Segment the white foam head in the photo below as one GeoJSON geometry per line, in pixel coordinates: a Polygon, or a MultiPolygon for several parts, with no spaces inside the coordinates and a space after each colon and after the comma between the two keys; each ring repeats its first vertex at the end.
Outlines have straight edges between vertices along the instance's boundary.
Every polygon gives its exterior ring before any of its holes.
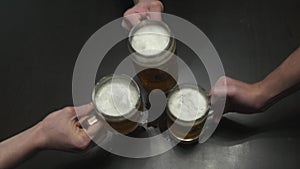
{"type": "Polygon", "coordinates": [[[94,101],[97,107],[103,114],[114,117],[119,117],[124,115],[128,113],[134,109],[139,100],[139,92],[136,87],[132,84],[130,80],[128,79],[113,77],[113,79],[102,85],[96,92],[94,97],[96,97],[94,101]]]}
{"type": "Polygon", "coordinates": [[[169,43],[170,39],[170,35],[168,31],[163,27],[158,25],[144,25],[144,26],[140,28],[134,33],[131,41],[131,45],[134,50],[139,53],[145,56],[150,56],[158,54],[165,50],[169,43]]]}
{"type": "Polygon", "coordinates": [[[185,121],[194,121],[202,117],[206,114],[208,106],[208,102],[205,96],[201,93],[200,93],[198,89],[184,87],[179,90],[177,90],[173,93],[171,95],[169,98],[168,103],[168,107],[171,114],[176,118],[185,121]]]}

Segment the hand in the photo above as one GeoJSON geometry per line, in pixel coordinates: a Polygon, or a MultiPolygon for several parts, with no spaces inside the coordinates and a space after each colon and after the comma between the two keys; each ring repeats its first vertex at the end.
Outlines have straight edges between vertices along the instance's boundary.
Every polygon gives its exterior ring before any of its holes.
{"type": "Polygon", "coordinates": [[[19,164],[32,156],[41,150],[46,149],[54,149],[59,150],[76,152],[80,151],[86,152],[93,145],[91,140],[90,140],[89,136],[95,136],[96,132],[98,137],[95,139],[101,139],[101,136],[105,138],[105,130],[101,130],[103,124],[99,121],[92,125],[87,130],[88,136],[85,132],[80,126],[80,122],[76,120],[76,113],[80,117],[80,121],[84,121],[88,117],[88,113],[93,110],[93,104],[88,104],[78,107],[67,107],[52,113],[39,123],[15,136],[0,142],[0,169],[7,169],[16,167],[19,164]]]}
{"type": "Polygon", "coordinates": [[[266,101],[265,97],[263,95],[263,91],[261,86],[260,83],[250,84],[246,83],[227,77],[221,77],[216,83],[214,87],[211,90],[209,95],[213,96],[212,97],[212,104],[217,103],[219,99],[226,95],[226,103],[224,112],[232,112],[247,113],[245,114],[260,112],[264,111],[266,107],[265,105],[266,101]]]}
{"type": "Polygon", "coordinates": [[[123,27],[128,30],[133,26],[139,23],[141,20],[146,19],[157,20],[161,20],[161,13],[163,10],[163,4],[158,0],[140,0],[135,6],[129,9],[124,13],[124,17],[122,23],[122,27],[123,27]]]}
{"type": "MultiPolygon", "coordinates": [[[[98,122],[90,127],[85,133],[84,129],[80,127],[80,121],[76,121],[76,114],[82,118],[80,119],[86,119],[89,112],[90,112],[94,109],[92,104],[89,104],[78,107],[67,107],[52,113],[45,118],[39,125],[41,125],[41,134],[43,137],[42,148],[59,150],[75,152],[81,152],[81,151],[85,152],[94,145],[89,136],[93,136],[97,132],[98,135],[101,134],[102,123],[98,122]]],[[[105,135],[102,130],[102,138],[105,135]]]]}

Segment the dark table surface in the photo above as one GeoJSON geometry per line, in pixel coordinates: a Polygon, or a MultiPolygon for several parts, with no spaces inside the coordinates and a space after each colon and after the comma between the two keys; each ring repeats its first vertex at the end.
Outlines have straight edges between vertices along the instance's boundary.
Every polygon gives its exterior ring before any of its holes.
{"type": "MultiPolygon", "coordinates": [[[[72,92],[71,94],[73,68],[77,57],[83,45],[90,36],[103,25],[119,17],[132,4],[127,0],[65,0],[61,1],[51,0],[29,0],[25,1],[4,0],[0,1],[0,39],[1,51],[0,72],[1,80],[0,87],[1,97],[0,140],[5,139],[35,124],[52,111],[67,105],[72,105],[72,92]]],[[[286,168],[299,168],[300,162],[300,127],[298,120],[300,116],[300,93],[296,92],[279,102],[264,113],[252,115],[228,114],[223,118],[215,133],[206,143],[190,146],[179,145],[164,154],[155,157],[140,159],[130,159],[111,154],[98,147],[86,156],[56,151],[43,151],[17,168],[69,169],[90,168],[142,168],[174,169],[189,168],[221,169],[286,168]]],[[[199,27],[210,39],[219,53],[227,75],[250,83],[260,80],[275,68],[294,50],[300,45],[300,0],[281,0],[256,0],[210,1],[192,0],[186,1],[164,0],[165,12],[179,16],[188,20],[199,27]]]]}

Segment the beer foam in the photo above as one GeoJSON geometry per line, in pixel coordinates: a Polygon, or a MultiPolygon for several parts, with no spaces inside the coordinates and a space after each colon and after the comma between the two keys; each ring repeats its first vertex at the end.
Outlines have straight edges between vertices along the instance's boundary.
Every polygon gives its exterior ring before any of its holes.
{"type": "Polygon", "coordinates": [[[137,30],[134,34],[132,38],[131,44],[134,50],[139,53],[145,56],[149,56],[158,54],[164,50],[165,50],[170,40],[170,36],[167,30],[160,26],[156,25],[146,25],[137,30]]]}
{"type": "Polygon", "coordinates": [[[175,118],[185,121],[193,121],[198,119],[205,115],[206,111],[207,111],[208,103],[206,97],[201,94],[197,89],[189,88],[181,88],[181,89],[174,92],[170,97],[168,101],[168,105],[169,111],[173,114],[175,118]]]}
{"type": "Polygon", "coordinates": [[[113,78],[111,81],[106,83],[98,89],[98,90],[95,94],[95,103],[98,109],[99,110],[104,114],[115,117],[122,116],[128,113],[134,109],[139,99],[139,93],[137,89],[131,84],[129,80],[123,79],[113,78]]]}

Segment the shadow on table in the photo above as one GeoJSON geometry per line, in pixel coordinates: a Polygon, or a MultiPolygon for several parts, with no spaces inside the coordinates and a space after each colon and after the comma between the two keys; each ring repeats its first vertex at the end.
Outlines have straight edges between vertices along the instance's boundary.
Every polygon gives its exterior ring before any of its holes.
{"type": "Polygon", "coordinates": [[[246,126],[230,119],[226,117],[223,117],[219,125],[211,139],[215,144],[227,146],[231,146],[243,143],[244,142],[249,141],[257,137],[254,136],[261,134],[267,130],[264,128],[257,128],[246,126]]]}
{"type": "Polygon", "coordinates": [[[254,128],[248,127],[230,119],[229,119],[225,117],[224,116],[220,122],[218,127],[214,133],[211,138],[204,143],[200,144],[197,142],[198,143],[186,144],[179,144],[175,147],[174,152],[178,157],[183,158],[192,154],[192,156],[199,156],[199,152],[206,152],[211,150],[211,147],[214,147],[215,145],[227,147],[230,146],[238,145],[253,139],[256,139],[256,135],[257,136],[264,132],[265,130],[254,128]]]}
{"type": "MultiPolygon", "coordinates": [[[[211,138],[207,142],[223,146],[231,146],[239,144],[256,138],[255,135],[258,135],[266,130],[248,127],[230,119],[223,117],[217,129],[211,138]]],[[[94,168],[105,168],[110,165],[117,159],[122,161],[128,159],[128,158],[121,157],[110,153],[99,147],[95,147],[89,154],[85,155],[79,157],[78,160],[66,163],[59,166],[56,168],[71,169],[94,168]]],[[[176,154],[181,153],[185,154],[186,153],[190,154],[203,148],[204,147],[200,144],[196,142],[191,144],[183,144],[181,143],[176,146],[174,151],[176,154]]],[[[141,158],[140,162],[144,161],[141,158]]],[[[202,144],[205,146],[206,143],[202,144]]]]}
{"type": "MultiPolygon", "coordinates": [[[[205,143],[202,144],[205,145],[206,143],[210,143],[219,145],[224,146],[231,146],[235,145],[240,144],[249,140],[254,136],[259,134],[263,132],[264,130],[245,126],[226,117],[223,117],[218,126],[218,127],[210,139],[205,143]]],[[[196,148],[197,150],[195,151],[199,151],[198,149],[202,147],[197,141],[196,143],[186,144],[181,143],[176,146],[176,151],[185,152],[193,152],[196,148]]]]}
{"type": "MultiPolygon", "coordinates": [[[[58,169],[80,169],[87,168],[91,169],[108,168],[115,162],[117,161],[120,163],[125,164],[121,162],[127,160],[130,160],[130,158],[124,157],[119,156],[111,153],[97,146],[95,146],[88,154],[78,155],[78,159],[76,160],[72,160],[71,162],[67,162],[56,167],[58,169]]],[[[145,131],[142,127],[139,127],[132,133],[129,135],[136,137],[144,138],[148,137],[146,132],[145,134],[144,130],[145,131]]],[[[134,162],[139,166],[143,166],[146,160],[142,159],[138,159],[134,162]]],[[[118,145],[125,146],[124,144],[116,144],[118,145]]],[[[131,164],[129,163],[124,163],[127,164],[131,164]]],[[[147,149],[144,150],[147,151],[147,149]]]]}
{"type": "MultiPolygon", "coordinates": [[[[172,150],[168,153],[174,153],[175,156],[181,159],[193,158],[191,156],[196,156],[201,158],[201,152],[208,152],[213,149],[210,147],[221,146],[228,147],[238,145],[253,140],[262,139],[291,138],[298,137],[299,129],[297,128],[293,129],[293,126],[287,126],[285,121],[280,121],[280,125],[278,125],[279,122],[259,128],[246,126],[236,121],[230,119],[226,117],[223,117],[217,129],[211,138],[206,142],[202,144],[195,143],[191,144],[179,144],[172,150]]],[[[123,161],[130,161],[130,158],[121,157],[110,153],[98,147],[90,154],[86,156],[88,157],[79,158],[79,160],[60,165],[58,168],[70,169],[93,168],[108,168],[115,162],[126,164],[130,165],[131,163],[126,163],[123,161]]],[[[143,166],[146,162],[147,158],[145,159],[133,159],[136,161],[132,164],[138,163],[138,166],[143,166]]]]}
{"type": "Polygon", "coordinates": [[[87,154],[78,154],[78,158],[77,160],[73,160],[59,165],[59,166],[55,167],[58,169],[73,169],[92,168],[104,168],[111,163],[110,158],[110,153],[98,147],[96,147],[87,154]]]}

